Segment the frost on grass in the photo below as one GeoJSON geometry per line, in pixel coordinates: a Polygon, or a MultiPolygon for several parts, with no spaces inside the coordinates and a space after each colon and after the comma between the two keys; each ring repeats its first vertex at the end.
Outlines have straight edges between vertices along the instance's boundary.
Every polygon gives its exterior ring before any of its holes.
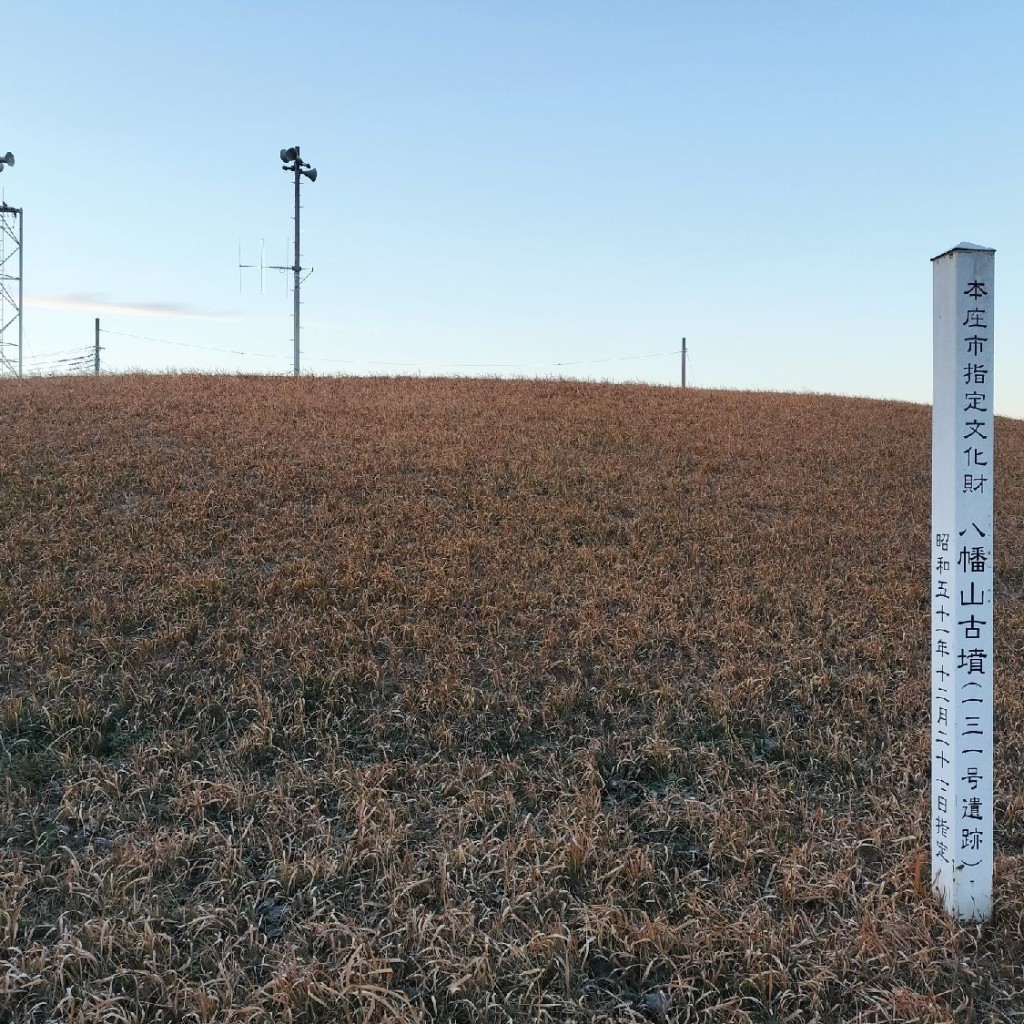
{"type": "Polygon", "coordinates": [[[820,397],[723,393],[557,382],[179,377],[3,381],[0,425],[0,1021],[248,1021],[1009,1021],[1022,1019],[1024,656],[1024,429],[1019,421],[998,422],[997,906],[993,920],[979,929],[948,922],[928,896],[928,621],[929,413],[925,407],[820,397]]]}

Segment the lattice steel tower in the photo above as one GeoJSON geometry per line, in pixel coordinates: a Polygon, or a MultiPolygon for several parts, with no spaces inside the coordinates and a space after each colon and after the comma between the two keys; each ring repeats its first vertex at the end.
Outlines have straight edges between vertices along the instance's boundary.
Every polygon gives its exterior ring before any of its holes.
{"type": "MultiPolygon", "coordinates": [[[[0,376],[11,375],[22,376],[23,364],[23,328],[22,324],[23,290],[23,211],[0,200],[0,376]],[[11,337],[16,326],[16,343],[11,337]]],[[[15,161],[12,153],[8,152],[0,160],[0,172],[7,166],[13,166],[15,161]]]]}

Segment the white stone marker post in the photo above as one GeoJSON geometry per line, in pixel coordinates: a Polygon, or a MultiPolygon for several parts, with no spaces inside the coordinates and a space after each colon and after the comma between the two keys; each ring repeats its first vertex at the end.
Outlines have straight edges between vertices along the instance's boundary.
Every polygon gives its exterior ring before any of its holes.
{"type": "Polygon", "coordinates": [[[993,882],[993,318],[994,249],[963,243],[933,260],[933,362],[934,390],[932,460],[932,820],[931,857],[933,888],[948,913],[960,919],[984,920],[991,913],[993,882]]]}

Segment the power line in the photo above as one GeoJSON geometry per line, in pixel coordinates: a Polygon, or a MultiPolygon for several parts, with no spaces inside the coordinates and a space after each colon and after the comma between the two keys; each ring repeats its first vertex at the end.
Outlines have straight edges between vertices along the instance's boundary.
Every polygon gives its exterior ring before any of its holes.
{"type": "Polygon", "coordinates": [[[73,362],[52,364],[33,367],[26,370],[27,375],[43,375],[57,373],[63,373],[73,371],[85,371],[88,367],[88,361],[84,358],[73,362]]]}
{"type": "Polygon", "coordinates": [[[225,349],[215,347],[175,341],[147,336],[143,336],[101,328],[101,333],[121,337],[187,348],[244,356],[250,356],[275,359],[280,358],[280,353],[272,354],[225,349]]]}
{"type": "MultiPolygon", "coordinates": [[[[680,349],[640,354],[584,359],[541,362],[502,363],[480,362],[446,362],[366,360],[308,356],[309,362],[330,364],[445,369],[521,369],[577,366],[641,360],[682,354],[680,349]]],[[[274,354],[230,349],[122,332],[101,328],[101,333],[114,336],[196,350],[241,356],[274,359],[282,358],[279,353],[274,354]]]]}
{"type": "Polygon", "coordinates": [[[25,363],[24,374],[35,376],[43,376],[84,372],[88,367],[89,353],[80,347],[36,354],[25,363]]]}
{"type": "Polygon", "coordinates": [[[87,358],[86,354],[82,354],[77,356],[69,356],[64,358],[48,359],[44,359],[34,363],[34,367],[56,365],[63,365],[78,362],[87,358]]]}
{"type": "Polygon", "coordinates": [[[69,356],[73,356],[82,352],[80,346],[73,349],[60,350],[53,352],[46,352],[31,356],[26,359],[26,365],[34,364],[42,362],[51,362],[61,357],[69,356]]]}
{"type": "Polygon", "coordinates": [[[598,359],[569,361],[547,364],[560,366],[577,365],[618,361],[626,361],[660,357],[679,354],[681,350],[672,350],[667,352],[651,353],[640,355],[602,358],[598,359]]]}

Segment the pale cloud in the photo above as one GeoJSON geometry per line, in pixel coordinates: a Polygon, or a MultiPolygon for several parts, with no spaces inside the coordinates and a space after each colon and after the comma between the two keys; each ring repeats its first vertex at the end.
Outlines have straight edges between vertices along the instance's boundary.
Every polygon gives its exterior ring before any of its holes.
{"type": "Polygon", "coordinates": [[[75,310],[115,313],[132,316],[195,319],[215,321],[229,321],[242,319],[238,313],[210,310],[185,303],[169,302],[132,302],[107,299],[103,295],[74,293],[70,294],[32,297],[26,299],[26,305],[37,308],[75,310]]]}

